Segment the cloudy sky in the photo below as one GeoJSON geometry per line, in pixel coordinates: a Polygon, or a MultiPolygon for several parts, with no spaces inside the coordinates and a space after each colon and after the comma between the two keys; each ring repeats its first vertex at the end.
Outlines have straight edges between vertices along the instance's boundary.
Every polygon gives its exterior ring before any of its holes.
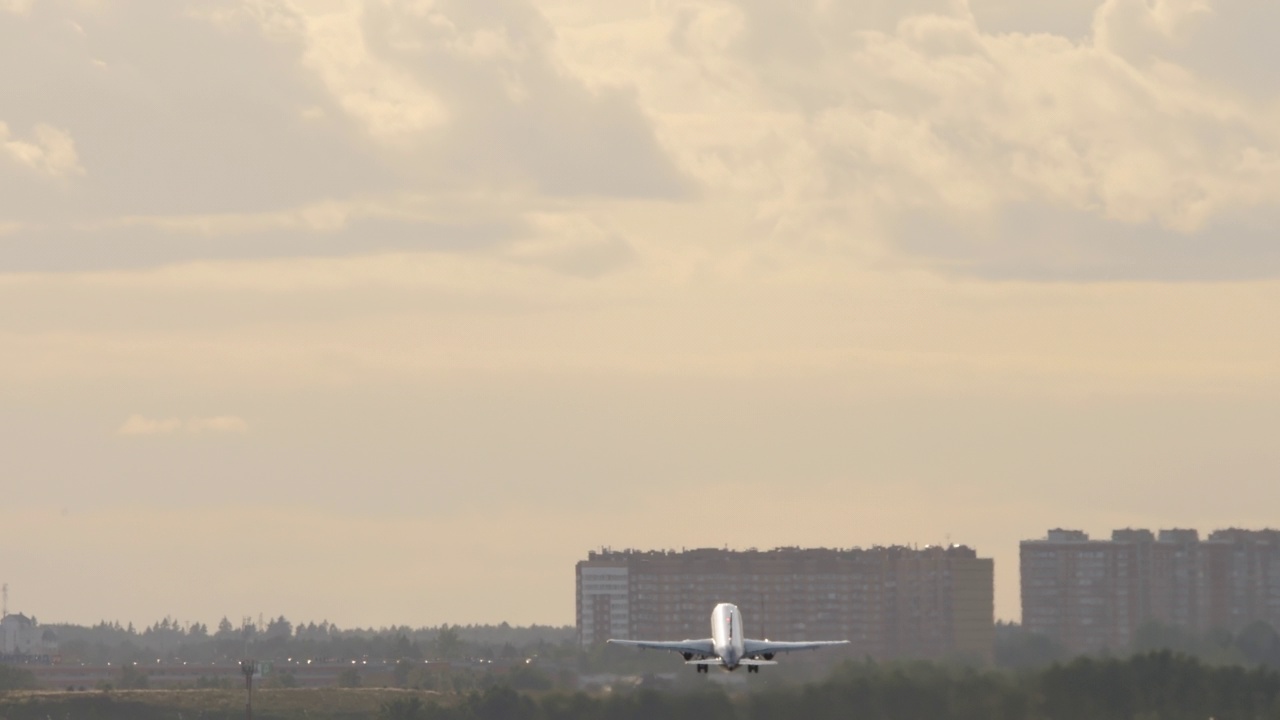
{"type": "Polygon", "coordinates": [[[573,621],[573,564],[591,549],[968,543],[996,561],[997,617],[1018,619],[1017,543],[1051,528],[1267,526],[1280,499],[1280,87],[1274,38],[1280,4],[1253,0],[613,0],[0,0],[0,578],[10,584],[10,608],[50,621],[217,620],[261,613],[355,625],[573,621]]]}

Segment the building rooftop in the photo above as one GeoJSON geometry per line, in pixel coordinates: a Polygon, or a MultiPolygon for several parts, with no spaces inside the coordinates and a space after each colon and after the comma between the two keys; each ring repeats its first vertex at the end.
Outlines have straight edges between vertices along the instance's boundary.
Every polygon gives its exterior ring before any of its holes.
{"type": "Polygon", "coordinates": [[[702,548],[675,550],[602,549],[588,552],[588,561],[613,562],[676,560],[723,560],[727,559],[790,560],[857,559],[880,556],[896,556],[912,554],[927,555],[944,555],[950,557],[977,557],[977,551],[965,545],[911,547],[897,545],[893,546],[874,546],[870,548],[816,548],[782,547],[765,550],[753,548],[738,550],[715,548],[702,548]]]}

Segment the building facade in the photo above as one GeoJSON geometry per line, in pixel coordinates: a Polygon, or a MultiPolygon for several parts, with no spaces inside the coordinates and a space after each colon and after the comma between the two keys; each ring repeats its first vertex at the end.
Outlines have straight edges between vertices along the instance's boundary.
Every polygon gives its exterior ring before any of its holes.
{"type": "Polygon", "coordinates": [[[1280,531],[1217,530],[1201,541],[1197,530],[1115,530],[1109,540],[1092,540],[1082,531],[1055,529],[1042,539],[1022,541],[1020,551],[1023,626],[1054,639],[1071,651],[1126,650],[1132,646],[1138,628],[1153,621],[1198,633],[1216,629],[1236,631],[1254,621],[1264,621],[1280,628],[1280,531]]]}
{"type": "Polygon", "coordinates": [[[964,657],[989,660],[994,640],[993,609],[993,562],[964,546],[917,550],[904,547],[841,550],[785,548],[766,551],[702,549],[683,551],[598,551],[577,564],[577,626],[580,644],[588,646],[610,639],[678,639],[707,637],[710,610],[719,602],[732,602],[741,609],[752,637],[793,640],[849,639],[851,654],[881,659],[964,657]]]}
{"type": "Polygon", "coordinates": [[[57,636],[49,629],[42,629],[35,620],[22,614],[8,614],[0,618],[0,662],[17,659],[48,658],[57,654],[58,650],[57,636]]]}

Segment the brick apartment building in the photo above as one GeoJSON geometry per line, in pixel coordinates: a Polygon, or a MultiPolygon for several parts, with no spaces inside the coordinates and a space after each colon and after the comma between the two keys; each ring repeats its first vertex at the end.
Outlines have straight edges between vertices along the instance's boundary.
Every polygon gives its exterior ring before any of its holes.
{"type": "Polygon", "coordinates": [[[1082,531],[1055,529],[1042,539],[1022,541],[1020,551],[1023,624],[1026,629],[1049,636],[1074,652],[1129,649],[1139,626],[1152,621],[1196,632],[1220,629],[1235,631],[1259,619],[1280,628],[1280,531],[1217,530],[1201,541],[1197,531],[1184,529],[1160,530],[1158,535],[1143,529],[1115,530],[1110,540],[1092,540],[1082,531]]]}
{"type": "Polygon", "coordinates": [[[849,639],[851,654],[881,659],[966,657],[989,660],[993,646],[993,561],[964,546],[924,548],[818,549],[781,548],[772,550],[602,551],[589,553],[588,559],[577,563],[577,630],[583,647],[612,638],[675,639],[708,637],[710,611],[717,602],[731,602],[740,606],[751,637],[791,640],[849,639]]]}

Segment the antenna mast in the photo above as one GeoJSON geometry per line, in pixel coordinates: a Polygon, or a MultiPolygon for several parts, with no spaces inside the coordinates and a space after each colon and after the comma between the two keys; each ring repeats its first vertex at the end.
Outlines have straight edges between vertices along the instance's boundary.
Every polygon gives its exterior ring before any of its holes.
{"type": "Polygon", "coordinates": [[[8,616],[8,592],[9,588],[7,583],[4,583],[2,587],[2,607],[0,607],[0,618],[8,616]]]}

